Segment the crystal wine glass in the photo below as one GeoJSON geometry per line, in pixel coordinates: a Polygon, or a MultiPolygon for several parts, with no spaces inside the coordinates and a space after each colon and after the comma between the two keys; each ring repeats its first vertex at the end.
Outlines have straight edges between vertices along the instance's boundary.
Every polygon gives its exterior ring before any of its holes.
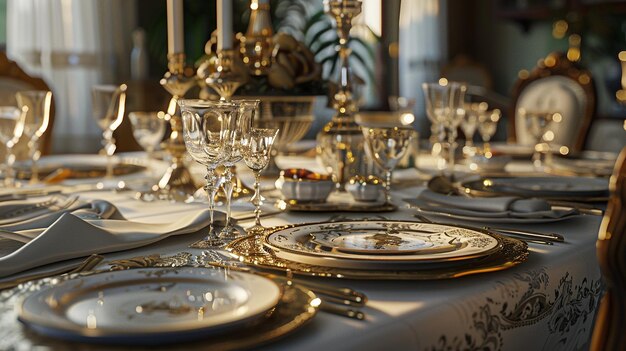
{"type": "Polygon", "coordinates": [[[378,167],[379,167],[386,173],[385,186],[385,204],[391,204],[391,197],[390,192],[391,188],[392,172],[401,158],[404,156],[415,134],[413,128],[399,127],[384,128],[364,128],[363,133],[365,140],[365,151],[378,167]]]}
{"type": "Polygon", "coordinates": [[[529,111],[521,107],[518,111],[520,115],[524,118],[526,130],[535,139],[535,145],[532,159],[535,169],[539,170],[543,167],[542,156],[542,151],[544,151],[544,141],[552,140],[555,135],[548,130],[548,126],[555,120],[560,120],[560,114],[551,112],[539,111],[529,111]]]}
{"type": "Polygon", "coordinates": [[[481,102],[479,103],[472,103],[466,104],[465,111],[465,116],[460,125],[465,137],[465,145],[463,149],[465,155],[469,157],[473,156],[476,151],[473,141],[474,135],[478,127],[479,119],[480,114],[485,112],[489,105],[485,102],[481,102]]]}
{"type": "Polygon", "coordinates": [[[153,159],[155,150],[163,138],[165,131],[165,113],[161,111],[157,112],[133,112],[129,113],[129,117],[132,127],[133,135],[139,144],[147,153],[149,159],[153,159]]]}
{"type": "Polygon", "coordinates": [[[225,149],[225,159],[223,164],[225,168],[224,175],[225,179],[222,185],[226,199],[226,223],[219,236],[226,240],[231,240],[239,236],[239,232],[230,224],[231,214],[231,206],[233,187],[234,188],[232,167],[243,158],[242,150],[242,141],[243,135],[249,131],[251,127],[252,120],[260,102],[259,100],[234,100],[230,102],[238,106],[239,113],[235,114],[231,114],[225,117],[226,128],[225,149]]]}
{"type": "Polygon", "coordinates": [[[478,130],[480,135],[483,142],[483,155],[487,158],[491,158],[492,156],[490,145],[490,141],[496,131],[498,123],[501,117],[501,113],[499,109],[495,109],[491,111],[484,111],[479,114],[478,119],[478,130]]]}
{"type": "Polygon", "coordinates": [[[438,139],[443,148],[448,149],[445,153],[444,163],[439,166],[443,173],[447,168],[452,174],[454,165],[454,159],[456,146],[457,130],[464,116],[463,104],[467,88],[464,84],[456,82],[449,82],[446,78],[442,78],[436,83],[424,83],[423,88],[425,96],[427,115],[431,122],[439,126],[439,130],[438,139]]]}
{"type": "Polygon", "coordinates": [[[245,163],[253,172],[255,176],[254,188],[255,192],[251,200],[255,207],[255,225],[247,230],[248,233],[254,235],[259,239],[266,229],[261,225],[260,218],[261,211],[260,207],[264,199],[260,193],[260,175],[262,170],[268,166],[270,159],[272,146],[280,130],[276,129],[252,128],[249,132],[245,134],[242,140],[243,154],[243,158],[245,163]]]}
{"type": "Polygon", "coordinates": [[[18,142],[23,133],[25,114],[27,107],[23,107],[22,110],[12,107],[7,106],[5,107],[0,107],[0,142],[6,146],[5,167],[4,183],[6,187],[15,187],[15,176],[13,166],[15,160],[15,156],[12,151],[13,146],[18,142]]]}
{"type": "Polygon", "coordinates": [[[208,197],[210,216],[210,226],[208,235],[202,240],[190,245],[194,248],[209,248],[223,245],[224,241],[218,237],[213,226],[214,222],[215,197],[218,189],[224,181],[224,177],[216,173],[216,168],[226,161],[226,147],[225,139],[228,133],[227,121],[235,117],[239,112],[238,105],[230,102],[217,101],[191,100],[182,99],[178,101],[181,110],[183,125],[183,136],[187,150],[195,161],[206,167],[207,173],[205,177],[207,182],[205,189],[208,197]]]}
{"type": "Polygon", "coordinates": [[[17,104],[25,112],[23,134],[28,140],[29,156],[31,160],[31,176],[30,183],[37,183],[39,177],[38,166],[37,162],[41,156],[41,152],[39,148],[39,141],[41,137],[48,128],[49,124],[52,99],[52,93],[49,91],[23,91],[16,93],[17,104]]]}
{"type": "Polygon", "coordinates": [[[103,144],[107,159],[107,163],[106,178],[111,178],[113,175],[113,162],[112,157],[116,149],[115,140],[113,136],[114,131],[119,127],[123,119],[125,108],[126,94],[127,86],[124,84],[118,86],[114,85],[97,85],[92,88],[92,113],[99,126],[103,132],[103,144]]]}

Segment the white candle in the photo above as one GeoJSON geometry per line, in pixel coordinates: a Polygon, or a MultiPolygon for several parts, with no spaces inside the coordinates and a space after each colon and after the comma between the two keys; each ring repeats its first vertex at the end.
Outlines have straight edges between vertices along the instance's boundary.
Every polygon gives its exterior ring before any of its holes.
{"type": "Polygon", "coordinates": [[[167,14],[168,36],[168,54],[180,53],[184,53],[184,37],[183,14],[183,0],[167,0],[167,14]]]}
{"type": "Polygon", "coordinates": [[[217,0],[217,18],[218,40],[218,52],[224,50],[228,49],[232,49],[233,42],[232,19],[232,0],[217,0]]]}

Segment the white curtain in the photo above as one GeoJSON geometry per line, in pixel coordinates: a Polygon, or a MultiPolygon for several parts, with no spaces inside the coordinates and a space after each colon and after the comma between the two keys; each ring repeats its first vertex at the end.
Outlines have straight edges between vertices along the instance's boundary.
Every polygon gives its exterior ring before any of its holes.
{"type": "Polygon", "coordinates": [[[118,83],[128,77],[128,64],[131,47],[131,38],[130,34],[136,23],[135,2],[126,0],[9,0],[7,4],[7,54],[31,75],[40,76],[45,80],[53,91],[56,109],[53,137],[53,152],[92,152],[99,149],[100,132],[91,114],[91,88],[93,84],[108,83],[118,83]]]}
{"type": "Polygon", "coordinates": [[[441,63],[447,60],[446,7],[446,0],[401,0],[399,31],[399,73],[400,95],[409,98],[414,98],[416,102],[414,111],[417,119],[416,124],[420,132],[429,132],[430,125],[425,116],[425,108],[421,83],[435,81],[439,78],[441,63]]]}

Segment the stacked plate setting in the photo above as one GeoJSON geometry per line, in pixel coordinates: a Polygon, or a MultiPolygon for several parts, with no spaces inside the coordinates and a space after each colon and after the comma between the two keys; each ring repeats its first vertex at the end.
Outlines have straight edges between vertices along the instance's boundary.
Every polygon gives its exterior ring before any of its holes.
{"type": "Polygon", "coordinates": [[[73,341],[118,344],[161,344],[216,336],[227,331],[238,331],[262,321],[273,308],[277,307],[284,290],[272,280],[258,275],[215,269],[186,267],[182,268],[151,268],[101,273],[67,280],[52,287],[35,292],[24,299],[19,310],[19,320],[40,334],[73,341]]]}
{"type": "Polygon", "coordinates": [[[503,248],[501,238],[488,232],[459,226],[431,223],[404,221],[383,221],[353,221],[307,224],[287,228],[272,232],[265,237],[264,245],[277,257],[285,260],[318,266],[347,269],[398,270],[420,270],[437,269],[465,265],[495,253],[503,248]]]}
{"type": "Polygon", "coordinates": [[[478,196],[491,196],[510,195],[524,197],[532,197],[557,200],[588,201],[599,199],[606,200],[609,194],[608,180],[601,178],[575,177],[520,177],[508,178],[505,177],[501,178],[486,178],[462,183],[461,186],[469,193],[478,196]]]}

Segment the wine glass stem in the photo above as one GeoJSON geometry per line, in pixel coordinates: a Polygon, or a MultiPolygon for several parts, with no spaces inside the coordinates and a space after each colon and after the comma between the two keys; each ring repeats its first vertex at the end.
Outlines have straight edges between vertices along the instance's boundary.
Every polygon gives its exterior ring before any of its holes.
{"type": "Polygon", "coordinates": [[[230,228],[231,210],[231,201],[233,190],[232,176],[232,172],[230,171],[230,167],[226,167],[225,175],[225,180],[223,186],[224,191],[226,199],[226,219],[225,228],[230,228]]]}
{"type": "Polygon", "coordinates": [[[457,135],[456,128],[458,127],[454,126],[450,126],[448,130],[448,159],[446,164],[451,176],[452,176],[454,172],[455,156],[456,143],[455,143],[457,135]]]}
{"type": "Polygon", "coordinates": [[[103,134],[104,144],[104,148],[106,155],[107,160],[106,173],[105,178],[113,178],[113,161],[112,157],[115,150],[115,142],[113,138],[113,130],[106,130],[103,134]]]}
{"type": "Polygon", "coordinates": [[[385,200],[386,204],[391,204],[391,196],[390,192],[391,190],[392,170],[388,170],[386,171],[385,190],[385,200]]]}
{"type": "Polygon", "coordinates": [[[13,166],[14,166],[15,157],[13,154],[12,150],[12,146],[7,146],[6,155],[6,161],[5,182],[5,186],[10,188],[15,186],[15,178],[13,166]]]}
{"type": "Polygon", "coordinates": [[[39,178],[38,164],[38,160],[40,155],[38,139],[36,136],[34,140],[33,138],[29,143],[29,150],[31,161],[31,176],[30,183],[33,184],[37,183],[39,178]]]}
{"type": "Polygon", "coordinates": [[[261,227],[261,223],[260,218],[261,210],[260,205],[261,207],[262,201],[260,191],[260,170],[254,170],[255,179],[254,188],[255,193],[254,197],[255,213],[255,226],[257,227],[261,227]]]}
{"type": "Polygon", "coordinates": [[[217,190],[215,176],[215,170],[207,167],[207,174],[205,177],[207,183],[205,186],[205,190],[207,194],[208,198],[209,210],[210,221],[209,232],[210,237],[214,232],[214,217],[215,197],[217,190]]]}

